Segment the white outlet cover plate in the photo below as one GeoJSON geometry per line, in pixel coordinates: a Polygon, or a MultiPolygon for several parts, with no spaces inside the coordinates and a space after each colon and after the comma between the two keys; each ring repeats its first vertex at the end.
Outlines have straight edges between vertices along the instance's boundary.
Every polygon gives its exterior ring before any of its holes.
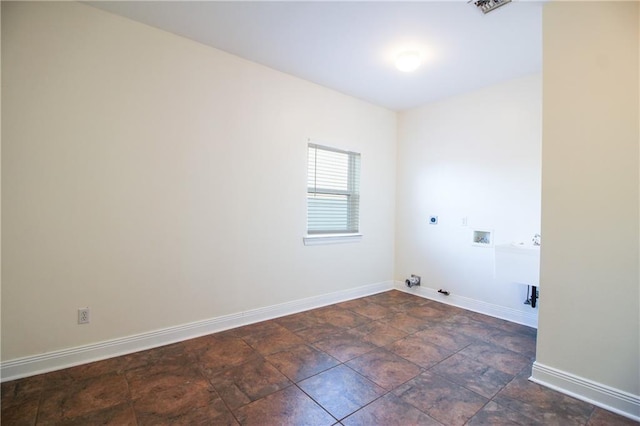
{"type": "Polygon", "coordinates": [[[90,321],[90,312],[89,308],[79,308],[78,311],[78,324],[88,324],[90,321]]]}

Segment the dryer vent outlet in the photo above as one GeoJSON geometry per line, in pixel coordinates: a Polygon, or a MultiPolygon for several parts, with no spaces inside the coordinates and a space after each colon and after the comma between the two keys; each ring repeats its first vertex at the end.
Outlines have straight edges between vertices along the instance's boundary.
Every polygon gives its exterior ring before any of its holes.
{"type": "Polygon", "coordinates": [[[412,274],[410,278],[406,279],[405,282],[406,286],[410,288],[417,286],[420,286],[421,278],[420,276],[414,275],[412,274]]]}

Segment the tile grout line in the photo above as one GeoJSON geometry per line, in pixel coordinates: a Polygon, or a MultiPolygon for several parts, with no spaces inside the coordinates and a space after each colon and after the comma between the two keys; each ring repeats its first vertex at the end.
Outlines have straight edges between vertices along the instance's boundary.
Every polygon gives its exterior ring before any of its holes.
{"type": "MultiPolygon", "coordinates": [[[[326,409],[321,403],[314,398],[298,385],[298,383],[293,383],[293,386],[295,386],[309,398],[316,404],[326,412],[334,419],[337,421],[335,422],[340,422],[341,419],[336,418],[333,414],[326,409]]],[[[333,368],[337,367],[336,365],[335,367],[331,367],[333,368]]],[[[324,370],[326,371],[330,370],[329,368],[328,370],[324,370]]]]}
{"type": "Polygon", "coordinates": [[[134,401],[132,395],[129,381],[127,378],[126,374],[126,370],[122,370],[122,376],[125,382],[127,387],[128,397],[128,404],[133,412],[134,418],[137,426],[139,423],[138,419],[138,415],[134,407],[134,401]]]}

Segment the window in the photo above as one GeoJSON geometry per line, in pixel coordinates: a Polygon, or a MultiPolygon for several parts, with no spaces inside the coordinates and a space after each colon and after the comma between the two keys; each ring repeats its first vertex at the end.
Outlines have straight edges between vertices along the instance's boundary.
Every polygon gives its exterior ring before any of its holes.
{"type": "Polygon", "coordinates": [[[308,182],[307,203],[308,207],[307,220],[307,232],[309,236],[327,236],[331,234],[349,234],[358,235],[359,229],[359,190],[360,168],[360,153],[345,151],[309,143],[308,148],[308,182]]]}

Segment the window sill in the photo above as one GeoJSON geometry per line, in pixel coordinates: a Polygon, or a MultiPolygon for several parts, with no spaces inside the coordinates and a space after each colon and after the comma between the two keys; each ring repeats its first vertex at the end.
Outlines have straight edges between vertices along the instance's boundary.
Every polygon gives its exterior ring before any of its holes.
{"type": "Polygon", "coordinates": [[[337,234],[315,235],[308,235],[302,238],[305,246],[316,245],[338,244],[358,242],[362,240],[362,234],[337,234]]]}

